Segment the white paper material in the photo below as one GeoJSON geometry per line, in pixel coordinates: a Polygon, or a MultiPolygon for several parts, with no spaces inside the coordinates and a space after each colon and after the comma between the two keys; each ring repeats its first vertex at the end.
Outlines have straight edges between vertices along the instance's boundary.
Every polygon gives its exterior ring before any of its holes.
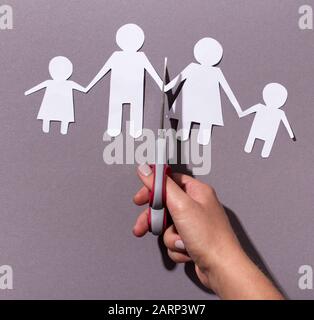
{"type": "Polygon", "coordinates": [[[121,133],[122,117],[123,104],[130,104],[130,135],[134,138],[139,138],[142,134],[143,126],[144,92],[144,83],[145,71],[149,73],[161,90],[163,82],[149,61],[144,52],[138,52],[144,44],[145,38],[143,30],[138,26],[134,24],[126,24],[117,31],[116,38],[117,45],[123,50],[114,52],[106,63],[87,88],[88,91],[106,75],[111,70],[111,77],[108,122],[108,127],[107,132],[109,136],[116,137],[121,133]]]}
{"type": "Polygon", "coordinates": [[[294,139],[295,137],[284,111],[279,109],[284,106],[288,97],[288,93],[286,88],[280,84],[276,83],[270,83],[263,89],[263,98],[266,105],[258,104],[241,113],[241,117],[254,113],[256,113],[245,147],[245,152],[250,153],[252,150],[256,139],[264,140],[264,146],[261,155],[264,158],[268,158],[272,149],[281,121],[286,128],[291,139],[294,139]]]}
{"type": "Polygon", "coordinates": [[[224,91],[240,117],[242,110],[237,100],[223,74],[220,68],[216,67],[223,57],[223,49],[219,42],[211,38],[203,38],[197,42],[194,48],[194,56],[198,63],[192,63],[189,65],[164,88],[166,92],[173,88],[182,81],[185,81],[182,90],[182,113],[179,122],[179,132],[178,137],[181,136],[181,140],[184,141],[189,139],[192,122],[200,124],[199,132],[197,142],[202,145],[206,145],[210,142],[212,129],[212,125],[224,126],[221,104],[220,86],[224,91]]]}
{"type": "Polygon", "coordinates": [[[59,56],[52,59],[49,64],[49,71],[52,78],[53,79],[45,81],[25,92],[25,95],[29,95],[45,88],[46,90],[37,118],[38,119],[43,121],[43,132],[48,133],[50,129],[50,121],[57,121],[61,122],[61,127],[60,131],[63,135],[67,134],[69,123],[75,122],[74,111],[73,90],[76,90],[87,93],[86,89],[80,85],[72,81],[68,80],[71,76],[73,72],[73,66],[70,60],[65,57],[59,56]]]}

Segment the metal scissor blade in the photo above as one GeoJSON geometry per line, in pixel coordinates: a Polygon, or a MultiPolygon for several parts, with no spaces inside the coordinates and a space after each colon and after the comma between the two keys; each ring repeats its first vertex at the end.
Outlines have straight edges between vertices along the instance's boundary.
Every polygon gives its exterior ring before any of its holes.
{"type": "Polygon", "coordinates": [[[164,123],[165,112],[166,96],[165,90],[166,82],[167,64],[167,56],[164,61],[163,79],[162,92],[162,105],[161,112],[160,125],[160,129],[164,130],[163,129],[165,128],[164,123]]]}

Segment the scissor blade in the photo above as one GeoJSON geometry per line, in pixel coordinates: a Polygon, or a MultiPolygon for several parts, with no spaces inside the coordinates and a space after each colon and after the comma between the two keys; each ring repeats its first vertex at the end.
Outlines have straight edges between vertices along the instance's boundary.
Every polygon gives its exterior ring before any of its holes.
{"type": "Polygon", "coordinates": [[[167,58],[166,56],[164,63],[163,77],[162,94],[162,103],[160,125],[160,129],[162,129],[163,130],[165,126],[164,125],[165,110],[166,98],[166,93],[164,92],[166,84],[166,80],[167,64],[167,58]]]}

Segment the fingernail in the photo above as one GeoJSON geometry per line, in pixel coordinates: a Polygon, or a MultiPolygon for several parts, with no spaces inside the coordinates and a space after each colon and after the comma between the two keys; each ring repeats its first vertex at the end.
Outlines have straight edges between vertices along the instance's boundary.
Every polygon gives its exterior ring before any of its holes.
{"type": "Polygon", "coordinates": [[[175,242],[175,246],[176,248],[181,250],[185,250],[185,246],[182,240],[176,240],[175,242]]]}
{"type": "Polygon", "coordinates": [[[142,164],[138,166],[138,170],[140,173],[142,175],[147,177],[152,174],[152,171],[149,165],[145,163],[146,164],[142,164]]]}

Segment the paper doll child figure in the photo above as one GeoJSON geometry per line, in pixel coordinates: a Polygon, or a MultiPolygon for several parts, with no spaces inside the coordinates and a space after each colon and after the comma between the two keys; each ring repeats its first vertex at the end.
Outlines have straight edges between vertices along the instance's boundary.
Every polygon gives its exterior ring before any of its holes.
{"type": "Polygon", "coordinates": [[[88,87],[88,91],[111,70],[111,77],[109,105],[108,126],[107,133],[109,136],[116,137],[121,133],[122,113],[124,104],[130,104],[130,134],[133,138],[137,138],[142,135],[143,125],[144,93],[144,84],[145,70],[149,73],[161,89],[162,87],[162,81],[157,73],[149,61],[144,52],[138,52],[144,44],[145,37],[142,29],[138,26],[134,24],[126,24],[117,31],[116,38],[117,45],[123,50],[114,52],[97,75],[92,81],[88,87]]]}
{"type": "Polygon", "coordinates": [[[263,91],[263,98],[266,105],[258,104],[248,109],[242,113],[241,117],[254,113],[256,113],[247,142],[245,146],[245,152],[250,153],[252,150],[256,139],[260,139],[264,141],[264,146],[262,150],[261,156],[265,158],[269,157],[271,151],[281,122],[282,121],[286,128],[291,139],[294,139],[294,134],[289,123],[284,111],[279,109],[286,103],[288,95],[286,88],[279,84],[275,83],[271,83],[266,86],[263,91]]]}
{"type": "Polygon", "coordinates": [[[219,42],[211,38],[204,38],[197,42],[194,48],[194,56],[198,63],[191,63],[175,78],[164,88],[166,92],[173,88],[180,81],[185,81],[182,90],[182,114],[179,123],[179,131],[181,134],[181,141],[189,140],[191,126],[193,122],[200,124],[198,136],[197,140],[199,144],[206,145],[210,142],[212,129],[213,125],[224,126],[221,104],[220,87],[221,86],[239,115],[242,111],[240,106],[237,100],[225,78],[220,68],[215,67],[221,60],[223,56],[223,49],[219,42]]]}
{"type": "Polygon", "coordinates": [[[65,57],[59,56],[52,59],[49,64],[49,71],[52,79],[44,82],[25,92],[25,95],[29,95],[42,89],[47,88],[38,114],[37,119],[43,120],[43,132],[48,133],[50,129],[50,121],[57,121],[61,122],[61,128],[60,132],[64,135],[67,134],[69,123],[75,122],[74,113],[73,90],[77,90],[82,92],[86,92],[86,89],[80,85],[72,81],[68,80],[73,72],[73,66],[70,60],[65,57]]]}

